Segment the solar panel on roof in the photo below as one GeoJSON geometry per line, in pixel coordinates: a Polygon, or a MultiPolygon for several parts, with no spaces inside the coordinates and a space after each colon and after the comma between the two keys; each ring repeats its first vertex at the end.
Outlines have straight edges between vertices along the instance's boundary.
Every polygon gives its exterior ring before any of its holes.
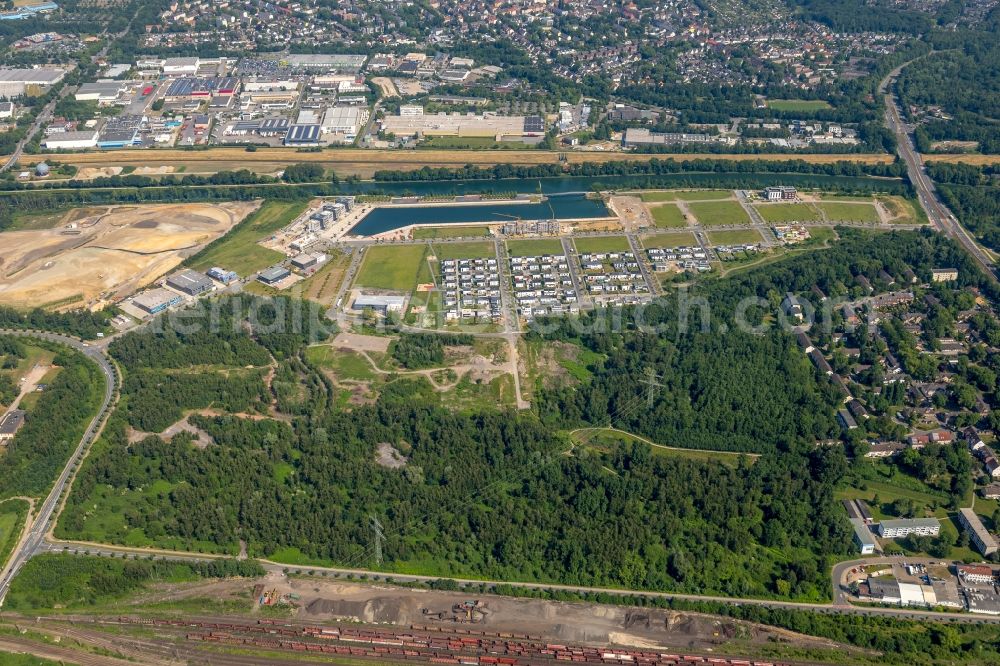
{"type": "Polygon", "coordinates": [[[544,132],[544,122],[542,118],[538,116],[527,116],[524,121],[524,132],[544,132]]]}

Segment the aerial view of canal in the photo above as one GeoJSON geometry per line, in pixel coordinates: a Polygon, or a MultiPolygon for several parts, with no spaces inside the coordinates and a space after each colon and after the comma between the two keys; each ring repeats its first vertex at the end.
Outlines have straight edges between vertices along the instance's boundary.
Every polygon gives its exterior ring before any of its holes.
{"type": "Polygon", "coordinates": [[[411,225],[467,224],[472,223],[501,223],[515,220],[582,219],[607,217],[609,212],[601,200],[588,198],[584,193],[547,196],[543,201],[535,203],[512,203],[502,202],[494,203],[425,205],[421,206],[391,206],[376,207],[350,230],[351,234],[365,236],[380,234],[411,225]]]}

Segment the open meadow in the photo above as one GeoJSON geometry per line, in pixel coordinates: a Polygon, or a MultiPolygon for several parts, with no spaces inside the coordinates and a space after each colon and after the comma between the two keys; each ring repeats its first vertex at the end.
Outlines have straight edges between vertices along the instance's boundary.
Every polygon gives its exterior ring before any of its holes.
{"type": "Polygon", "coordinates": [[[355,286],[360,287],[398,291],[409,291],[413,290],[427,253],[427,245],[404,245],[395,247],[385,246],[374,246],[367,249],[361,268],[355,281],[355,286]]]}
{"type": "Polygon", "coordinates": [[[724,226],[750,223],[750,218],[741,205],[735,201],[714,201],[688,204],[688,207],[701,226],[724,226]]]}
{"type": "Polygon", "coordinates": [[[218,266],[235,271],[242,276],[247,276],[268,266],[283,258],[281,253],[257,244],[260,240],[275,232],[288,224],[304,210],[307,202],[267,201],[262,207],[226,236],[192,258],[188,263],[195,270],[206,270],[214,266],[218,266]]]}

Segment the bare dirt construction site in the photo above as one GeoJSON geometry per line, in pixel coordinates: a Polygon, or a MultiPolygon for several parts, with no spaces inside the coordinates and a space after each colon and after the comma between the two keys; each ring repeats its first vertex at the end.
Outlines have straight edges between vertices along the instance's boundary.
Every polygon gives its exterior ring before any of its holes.
{"type": "Polygon", "coordinates": [[[199,598],[247,603],[247,615],[258,612],[256,596],[247,593],[254,587],[266,590],[270,599],[281,600],[268,611],[271,618],[284,604],[292,621],[313,624],[358,623],[409,628],[415,625],[439,627],[442,632],[464,629],[486,632],[507,632],[537,636],[546,641],[646,649],[688,650],[696,652],[716,651],[725,654],[775,644],[806,648],[831,649],[854,653],[861,652],[851,646],[759,624],[700,613],[597,604],[514,598],[495,595],[404,588],[386,584],[371,584],[288,576],[276,571],[254,581],[236,580],[165,585],[136,599],[135,604],[164,604],[199,598]]]}
{"type": "Polygon", "coordinates": [[[0,303],[22,307],[99,306],[123,297],[148,284],[177,266],[183,259],[226,232],[259,206],[259,202],[232,202],[221,204],[192,204],[129,206],[88,209],[83,217],[72,210],[52,229],[3,232],[0,237],[4,251],[0,257],[0,303]]]}

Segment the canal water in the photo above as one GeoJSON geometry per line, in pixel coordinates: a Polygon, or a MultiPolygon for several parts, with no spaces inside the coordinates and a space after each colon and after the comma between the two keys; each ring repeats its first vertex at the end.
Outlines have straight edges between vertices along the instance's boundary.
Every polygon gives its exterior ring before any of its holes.
{"type": "Polygon", "coordinates": [[[500,223],[513,221],[517,218],[525,220],[554,219],[581,219],[607,217],[609,212],[602,201],[588,198],[583,194],[549,195],[545,201],[537,203],[507,203],[462,205],[388,206],[376,208],[351,229],[352,234],[367,236],[383,233],[411,225],[426,225],[482,223],[500,223]]]}

